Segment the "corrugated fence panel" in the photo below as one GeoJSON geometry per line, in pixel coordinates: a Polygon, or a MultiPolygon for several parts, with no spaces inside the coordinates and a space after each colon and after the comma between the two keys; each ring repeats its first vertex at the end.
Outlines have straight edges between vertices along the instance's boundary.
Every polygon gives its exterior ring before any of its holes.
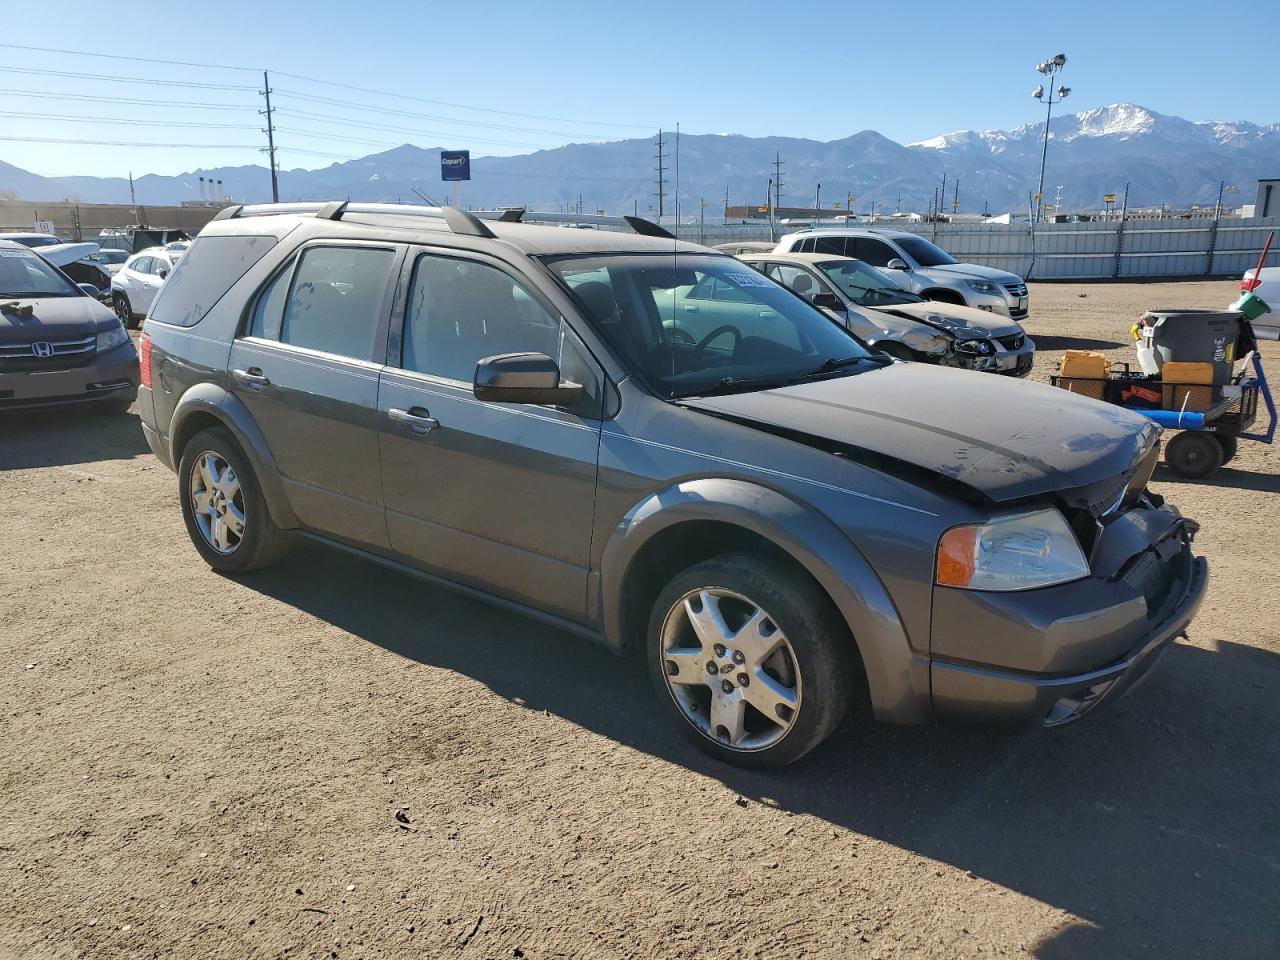
{"type": "MultiPolygon", "coordinates": [[[[931,239],[957,259],[1015,273],[1030,279],[1106,279],[1117,275],[1117,245],[1122,244],[1118,267],[1120,277],[1238,276],[1255,265],[1269,231],[1280,231],[1280,218],[1222,219],[1215,230],[1212,220],[1159,219],[1132,219],[1122,225],[1119,221],[1040,225],[1033,234],[1028,225],[896,223],[879,223],[880,228],[904,230],[931,239]]],[[[677,230],[681,238],[713,244],[735,241],[769,241],[768,223],[730,225],[682,226],[677,230]]],[[[1275,246],[1268,264],[1280,264],[1280,245],[1275,246]]],[[[793,226],[778,227],[778,237],[800,228],[793,226]]]]}

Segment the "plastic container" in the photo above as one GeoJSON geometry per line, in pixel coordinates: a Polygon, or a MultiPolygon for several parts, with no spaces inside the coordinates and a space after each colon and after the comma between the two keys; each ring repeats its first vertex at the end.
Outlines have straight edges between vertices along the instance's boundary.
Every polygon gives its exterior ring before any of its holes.
{"type": "Polygon", "coordinates": [[[1236,344],[1242,330],[1243,316],[1240,312],[1199,310],[1186,311],[1152,310],[1143,316],[1142,338],[1138,346],[1139,363],[1145,373],[1161,372],[1165,364],[1171,361],[1212,364],[1214,385],[1229,383],[1232,377],[1236,355],[1236,344]]]}

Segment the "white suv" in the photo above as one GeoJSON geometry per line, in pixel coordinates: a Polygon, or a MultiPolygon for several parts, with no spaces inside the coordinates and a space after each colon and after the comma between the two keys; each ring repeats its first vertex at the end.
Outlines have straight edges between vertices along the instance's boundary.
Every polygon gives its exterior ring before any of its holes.
{"type": "Polygon", "coordinates": [[[112,277],[111,282],[113,309],[126,328],[135,326],[135,318],[145,317],[149,313],[153,301],[161,286],[180,258],[182,252],[154,246],[130,257],[112,277]]]}
{"type": "Polygon", "coordinates": [[[893,275],[901,286],[926,299],[974,307],[1019,320],[1025,319],[1029,311],[1028,291],[1024,279],[1014,274],[974,264],[960,263],[927,239],[908,232],[860,228],[803,229],[779,240],[775,253],[806,252],[853,257],[875,267],[895,271],[893,275]]]}

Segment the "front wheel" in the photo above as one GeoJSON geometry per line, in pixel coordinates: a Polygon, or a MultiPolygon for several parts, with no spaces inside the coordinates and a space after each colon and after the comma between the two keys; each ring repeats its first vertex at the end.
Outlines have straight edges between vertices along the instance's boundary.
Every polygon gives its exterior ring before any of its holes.
{"type": "Polygon", "coordinates": [[[762,768],[779,767],[799,759],[828,737],[847,712],[852,696],[855,660],[848,632],[829,598],[806,573],[772,559],[735,553],[706,560],[676,575],[658,597],[649,620],[648,642],[651,673],[661,704],[685,733],[710,754],[734,764],[762,768]]]}
{"type": "Polygon", "coordinates": [[[287,547],[287,535],[276,526],[269,512],[254,471],[233,436],[225,428],[217,427],[200,431],[184,447],[179,469],[181,506],[189,536],[200,554],[213,569],[226,574],[239,574],[262,568],[274,563],[287,547]]]}
{"type": "Polygon", "coordinates": [[[1165,462],[1176,475],[1189,479],[1204,479],[1216,472],[1224,461],[1224,449],[1214,434],[1206,431],[1184,431],[1173,438],[1168,444],[1165,451],[1165,462]]]}
{"type": "Polygon", "coordinates": [[[113,310],[124,327],[128,329],[134,326],[132,310],[131,304],[127,295],[118,291],[113,294],[112,300],[113,310]]]}

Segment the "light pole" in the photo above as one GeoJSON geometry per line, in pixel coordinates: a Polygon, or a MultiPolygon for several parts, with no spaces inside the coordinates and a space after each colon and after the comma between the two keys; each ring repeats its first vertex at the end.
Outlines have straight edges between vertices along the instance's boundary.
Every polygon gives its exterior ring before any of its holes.
{"type": "Polygon", "coordinates": [[[1038,85],[1032,92],[1032,96],[1046,105],[1046,120],[1038,188],[1035,196],[1036,202],[1036,221],[1042,220],[1043,206],[1043,188],[1052,105],[1056,102],[1060,102],[1070,94],[1071,89],[1061,85],[1057,88],[1057,100],[1054,99],[1054,82],[1064,67],[1067,60],[1066,55],[1061,53],[1038,64],[1036,69],[1048,79],[1047,98],[1044,84],[1038,85]]]}

